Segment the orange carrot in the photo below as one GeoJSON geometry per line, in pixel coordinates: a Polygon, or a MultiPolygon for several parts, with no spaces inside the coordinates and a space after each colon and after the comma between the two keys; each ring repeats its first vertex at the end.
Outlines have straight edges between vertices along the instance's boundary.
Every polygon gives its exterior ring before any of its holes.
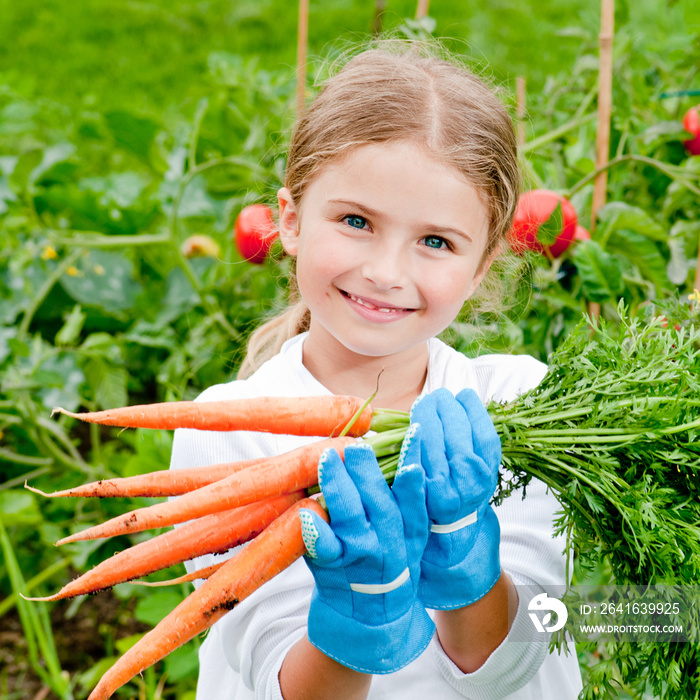
{"type": "MultiPolygon", "coordinates": [[[[330,437],[339,435],[353,417],[364,406],[365,401],[357,397],[328,395],[311,397],[263,397],[225,401],[197,402],[191,401],[169,402],[118,408],[97,412],[73,413],[57,407],[54,411],[84,421],[106,425],[137,428],[171,429],[184,428],[220,431],[242,430],[294,435],[330,437]]],[[[369,430],[373,412],[368,405],[354,423],[348,434],[357,437],[363,435],[369,430]]]]}
{"type": "Polygon", "coordinates": [[[328,515],[314,499],[303,499],[286,511],[255,539],[242,549],[132,647],[107,671],[89,696],[88,700],[107,700],[116,690],[145,669],[211,626],[244,599],[299,558],[305,551],[297,514],[300,508],[310,508],[328,521],[328,515]]]}
{"type": "Polygon", "coordinates": [[[28,600],[52,601],[95,592],[199,556],[204,554],[225,552],[232,547],[250,540],[261,532],[282,513],[304,496],[303,490],[292,494],[280,496],[239,508],[206,516],[117,553],[66,585],[54,595],[28,600]]]}
{"type": "Polygon", "coordinates": [[[191,582],[200,579],[208,579],[213,573],[221,568],[226,562],[226,560],[202,568],[175,578],[161,581],[130,581],[131,584],[152,587],[160,587],[173,585],[177,585],[182,583],[191,582]]]}
{"type": "Polygon", "coordinates": [[[180,495],[217,481],[231,474],[262,462],[266,457],[201,467],[195,467],[179,469],[166,469],[145,474],[101,480],[78,486],[74,488],[48,493],[25,484],[25,488],[46,497],[54,498],[59,497],[167,497],[180,495]]]}
{"type": "Polygon", "coordinates": [[[181,496],[174,500],[134,510],[59,540],[58,545],[83,540],[111,537],[122,534],[134,533],[149,529],[165,527],[197,518],[213,513],[249,504],[265,498],[309,488],[317,484],[317,467],[319,459],[324,450],[334,446],[342,456],[344,447],[356,440],[344,437],[318,441],[281,455],[273,457],[243,471],[234,473],[223,479],[181,496]]]}

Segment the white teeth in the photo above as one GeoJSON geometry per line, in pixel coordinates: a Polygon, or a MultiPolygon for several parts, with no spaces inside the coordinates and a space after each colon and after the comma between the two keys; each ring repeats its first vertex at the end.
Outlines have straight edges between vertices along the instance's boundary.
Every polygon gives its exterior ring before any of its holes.
{"type": "Polygon", "coordinates": [[[378,307],[366,301],[351,294],[347,294],[351,299],[357,303],[365,307],[373,310],[377,310],[384,313],[391,313],[396,311],[396,308],[378,307]]]}

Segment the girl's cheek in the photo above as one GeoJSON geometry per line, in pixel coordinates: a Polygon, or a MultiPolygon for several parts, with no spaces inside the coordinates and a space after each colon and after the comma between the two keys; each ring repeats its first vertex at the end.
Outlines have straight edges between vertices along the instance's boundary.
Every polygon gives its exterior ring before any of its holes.
{"type": "Polygon", "coordinates": [[[331,236],[318,237],[314,243],[309,247],[307,259],[310,268],[312,265],[318,273],[325,275],[331,274],[351,266],[357,257],[355,250],[337,237],[331,236]]]}
{"type": "Polygon", "coordinates": [[[330,284],[336,279],[344,274],[347,268],[341,266],[334,256],[329,253],[324,255],[322,250],[318,250],[306,257],[299,257],[297,260],[297,276],[300,288],[308,293],[313,293],[330,284]]]}
{"type": "Polygon", "coordinates": [[[471,295],[474,277],[473,271],[462,267],[454,270],[443,270],[425,278],[422,287],[422,294],[435,304],[447,307],[460,307],[471,295]]]}

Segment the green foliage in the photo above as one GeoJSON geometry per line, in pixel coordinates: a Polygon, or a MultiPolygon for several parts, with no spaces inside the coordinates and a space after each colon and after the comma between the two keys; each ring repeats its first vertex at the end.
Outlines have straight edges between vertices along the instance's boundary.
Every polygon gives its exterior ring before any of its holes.
{"type": "MultiPolygon", "coordinates": [[[[501,485],[500,499],[536,476],[550,486],[562,505],[557,527],[573,539],[579,570],[592,572],[604,562],[617,586],[666,586],[683,600],[684,627],[689,643],[629,642],[606,638],[602,650],[607,661],[590,671],[585,697],[614,698],[618,695],[610,676],[641,695],[650,687],[654,696],[682,700],[699,697],[697,666],[699,650],[700,606],[695,585],[700,577],[700,504],[697,475],[700,470],[700,453],[697,440],[700,429],[700,306],[667,302],[657,309],[650,305],[635,317],[620,304],[616,328],[605,322],[581,323],[550,358],[550,371],[539,386],[510,405],[492,404],[489,409],[503,441],[503,464],[514,477],[501,485]]],[[[579,650],[597,651],[596,642],[575,633],[579,650]]]]}
{"type": "Polygon", "coordinates": [[[602,302],[619,297],[624,291],[624,284],[622,274],[622,269],[616,257],[608,253],[595,241],[582,241],[576,248],[573,258],[578,273],[581,279],[581,291],[585,299],[594,302],[602,302]]]}
{"type": "Polygon", "coordinates": [[[696,439],[700,424],[700,330],[697,304],[666,304],[654,317],[652,305],[644,310],[648,313],[633,316],[620,304],[618,322],[614,327],[604,321],[581,322],[550,358],[550,371],[541,384],[512,405],[491,408],[496,427],[502,425],[503,463],[516,478],[507,483],[504,493],[528,483],[534,474],[568,498],[565,528],[574,525],[582,566],[608,557],[615,580],[622,584],[644,585],[650,583],[693,584],[700,575],[700,516],[696,475],[700,465],[696,439]],[[571,507],[571,501],[588,505],[579,511],[571,507]],[[527,463],[527,472],[521,471],[520,462],[527,463]],[[527,444],[527,457],[519,452],[527,444]],[[621,531],[633,534],[622,538],[621,531]]]}
{"type": "Polygon", "coordinates": [[[665,52],[654,53],[646,46],[643,54],[646,67],[643,72],[632,48],[640,43],[631,20],[616,27],[613,107],[609,161],[596,171],[596,133],[597,45],[587,40],[580,42],[581,53],[572,68],[549,78],[542,92],[528,96],[529,127],[536,135],[522,147],[526,188],[545,187],[559,192],[571,200],[577,211],[579,223],[591,231],[592,241],[576,241],[563,255],[548,264],[539,254],[525,258],[526,271],[514,290],[510,282],[507,297],[515,302],[505,312],[476,314],[474,324],[489,329],[485,342],[465,327],[459,329],[463,339],[461,349],[469,353],[508,348],[533,354],[544,361],[574,327],[591,303],[600,304],[602,317],[615,320],[618,300],[623,298],[632,308],[677,292],[691,293],[695,281],[700,211],[700,159],[688,156],[680,142],[685,138],[680,119],[693,97],[661,98],[662,87],[678,84],[680,74],[692,81],[700,45],[688,40],[665,52]],[[596,221],[591,220],[594,179],[603,173],[607,179],[607,203],[597,211],[596,221]],[[522,330],[513,346],[513,322],[522,330]]]}

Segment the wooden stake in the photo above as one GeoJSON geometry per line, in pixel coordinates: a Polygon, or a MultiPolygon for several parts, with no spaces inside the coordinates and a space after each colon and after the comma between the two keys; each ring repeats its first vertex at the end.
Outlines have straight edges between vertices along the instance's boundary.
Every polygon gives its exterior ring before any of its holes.
{"type": "MultiPolygon", "coordinates": [[[[610,123],[612,107],[613,42],[614,34],[614,0],[601,0],[601,27],[599,37],[599,79],[598,102],[598,119],[596,153],[596,169],[603,166],[609,161],[610,135],[610,123]]],[[[607,186],[607,169],[595,178],[591,212],[591,232],[595,229],[598,212],[605,203],[607,186]]],[[[600,305],[592,301],[589,305],[589,314],[593,317],[598,317],[600,313],[600,305]]]]}
{"type": "Polygon", "coordinates": [[[382,32],[383,24],[383,15],[385,11],[386,7],[386,0],[375,0],[373,23],[373,32],[375,36],[379,36],[382,32]]]}
{"type": "MultiPolygon", "coordinates": [[[[599,38],[600,55],[599,60],[598,122],[597,141],[596,168],[600,168],[608,162],[609,158],[610,136],[610,122],[612,106],[613,43],[614,33],[614,0],[602,0],[601,9],[601,28],[599,38]]],[[[591,231],[595,228],[598,210],[606,203],[607,170],[603,170],[594,181],[594,188],[591,218],[591,231]]]]}
{"type": "Polygon", "coordinates": [[[305,107],[306,85],[306,62],[308,35],[308,14],[309,4],[308,0],[300,0],[299,5],[298,39],[297,50],[297,119],[303,114],[305,107]]]}
{"type": "Polygon", "coordinates": [[[418,3],[416,13],[416,19],[420,19],[428,14],[429,8],[429,0],[418,0],[418,3]]]}
{"type": "Polygon", "coordinates": [[[525,143],[526,138],[524,121],[526,112],[526,79],[523,77],[516,77],[516,107],[517,129],[517,140],[518,148],[521,148],[525,143]]]}

